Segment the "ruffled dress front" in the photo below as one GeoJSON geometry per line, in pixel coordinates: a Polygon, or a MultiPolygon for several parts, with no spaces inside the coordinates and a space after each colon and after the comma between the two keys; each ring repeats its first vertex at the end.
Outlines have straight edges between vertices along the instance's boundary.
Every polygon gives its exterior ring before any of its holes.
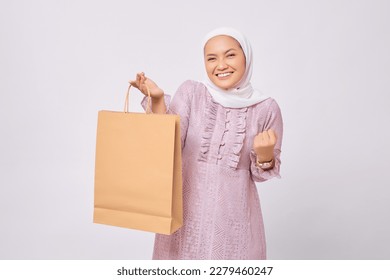
{"type": "Polygon", "coordinates": [[[236,109],[226,108],[214,101],[207,89],[202,83],[191,81],[186,81],[178,89],[170,103],[170,97],[166,95],[167,113],[180,115],[181,121],[183,183],[183,210],[184,226],[172,235],[156,234],[153,259],[266,259],[266,242],[260,203],[255,181],[260,182],[279,176],[280,156],[283,128],[282,119],[279,107],[272,97],[250,107],[236,109]],[[275,167],[267,171],[262,170],[255,165],[256,156],[252,148],[254,137],[260,132],[271,128],[277,133],[278,140],[274,150],[275,162],[275,167]]]}

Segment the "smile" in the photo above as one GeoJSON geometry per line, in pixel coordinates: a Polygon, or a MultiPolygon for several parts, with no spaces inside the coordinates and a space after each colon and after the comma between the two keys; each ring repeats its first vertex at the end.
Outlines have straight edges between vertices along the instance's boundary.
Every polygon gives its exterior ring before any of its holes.
{"type": "Polygon", "coordinates": [[[226,73],[222,73],[216,74],[216,76],[221,78],[229,76],[234,72],[228,72],[226,73]]]}

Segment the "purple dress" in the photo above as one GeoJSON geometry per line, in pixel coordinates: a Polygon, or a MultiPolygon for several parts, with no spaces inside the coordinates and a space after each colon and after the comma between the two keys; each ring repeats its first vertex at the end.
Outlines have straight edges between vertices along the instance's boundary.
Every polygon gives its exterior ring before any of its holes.
{"type": "Polygon", "coordinates": [[[171,102],[169,96],[165,96],[169,114],[180,114],[181,122],[183,182],[183,206],[184,226],[171,235],[156,234],[153,259],[266,259],[266,242],[260,203],[255,183],[264,181],[274,177],[279,177],[280,157],[283,128],[282,119],[279,107],[275,101],[270,98],[249,107],[237,109],[226,108],[214,101],[207,89],[202,83],[193,81],[186,81],[178,89],[171,102]],[[275,164],[273,169],[265,171],[255,165],[256,156],[252,148],[254,137],[260,132],[271,128],[277,133],[277,143],[274,150],[275,164]]]}

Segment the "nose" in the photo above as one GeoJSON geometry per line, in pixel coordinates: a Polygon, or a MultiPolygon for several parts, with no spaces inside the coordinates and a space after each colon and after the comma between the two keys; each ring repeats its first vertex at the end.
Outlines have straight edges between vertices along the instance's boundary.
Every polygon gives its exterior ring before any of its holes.
{"type": "Polygon", "coordinates": [[[218,70],[222,70],[227,68],[227,66],[226,62],[222,59],[221,58],[218,62],[217,68],[218,70]]]}

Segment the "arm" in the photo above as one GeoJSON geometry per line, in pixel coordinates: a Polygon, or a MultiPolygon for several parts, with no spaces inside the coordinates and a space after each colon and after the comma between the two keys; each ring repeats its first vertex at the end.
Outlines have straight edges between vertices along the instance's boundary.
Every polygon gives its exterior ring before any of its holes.
{"type": "Polygon", "coordinates": [[[186,81],[178,88],[170,103],[168,107],[167,114],[174,114],[180,116],[181,140],[181,144],[182,148],[184,148],[186,140],[187,133],[190,122],[191,108],[192,97],[194,92],[194,84],[190,81],[186,81]]]}
{"type": "Polygon", "coordinates": [[[147,97],[150,92],[151,100],[152,113],[162,114],[165,114],[167,110],[164,98],[164,91],[160,88],[151,79],[147,78],[143,72],[137,74],[136,79],[137,80],[131,81],[130,80],[130,84],[138,89],[147,97]],[[149,88],[149,93],[148,91],[149,88]]]}
{"type": "Polygon", "coordinates": [[[259,134],[255,137],[252,150],[250,154],[251,166],[250,166],[252,177],[255,181],[261,182],[276,177],[280,178],[279,172],[281,163],[280,158],[281,149],[283,134],[283,122],[279,106],[274,100],[269,106],[265,124],[259,134]],[[261,168],[258,163],[271,161],[272,159],[271,166],[267,168],[261,168]]]}
{"type": "MultiPolygon", "coordinates": [[[[162,102],[164,102],[164,106],[165,110],[162,114],[172,114],[180,116],[181,140],[181,144],[182,148],[184,148],[187,131],[189,126],[191,109],[191,105],[193,93],[195,89],[193,83],[190,81],[186,81],[178,88],[171,101],[171,96],[166,94],[162,97],[162,102]]],[[[147,102],[147,97],[145,96],[141,103],[142,107],[146,110],[147,102]]],[[[155,112],[154,104],[152,102],[152,111],[155,112]]]]}

